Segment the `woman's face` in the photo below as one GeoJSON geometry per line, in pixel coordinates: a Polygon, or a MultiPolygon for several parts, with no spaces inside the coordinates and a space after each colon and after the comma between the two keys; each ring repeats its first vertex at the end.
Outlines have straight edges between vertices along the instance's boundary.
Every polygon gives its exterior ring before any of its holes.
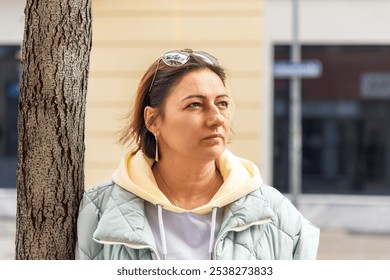
{"type": "Polygon", "coordinates": [[[164,116],[159,119],[157,123],[158,138],[161,157],[176,157],[189,159],[213,160],[217,159],[225,149],[230,127],[230,117],[228,108],[230,100],[225,87],[218,75],[208,69],[200,69],[188,73],[173,87],[164,104],[164,116]]]}

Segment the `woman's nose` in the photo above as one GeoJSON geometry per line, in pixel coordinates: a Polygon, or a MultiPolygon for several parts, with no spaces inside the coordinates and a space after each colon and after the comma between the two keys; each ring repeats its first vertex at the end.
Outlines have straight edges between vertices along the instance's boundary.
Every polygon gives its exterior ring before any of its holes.
{"type": "Polygon", "coordinates": [[[224,124],[225,118],[221,113],[218,107],[216,106],[214,106],[209,109],[209,110],[206,122],[208,127],[216,126],[220,126],[224,124]]]}

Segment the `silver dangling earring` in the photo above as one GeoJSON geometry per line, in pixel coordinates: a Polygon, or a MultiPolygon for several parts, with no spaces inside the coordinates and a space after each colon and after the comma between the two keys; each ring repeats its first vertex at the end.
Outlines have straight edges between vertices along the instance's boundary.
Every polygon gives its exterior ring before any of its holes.
{"type": "Polygon", "coordinates": [[[158,162],[159,161],[159,157],[158,144],[158,140],[156,136],[155,137],[156,144],[155,155],[155,161],[158,162]]]}

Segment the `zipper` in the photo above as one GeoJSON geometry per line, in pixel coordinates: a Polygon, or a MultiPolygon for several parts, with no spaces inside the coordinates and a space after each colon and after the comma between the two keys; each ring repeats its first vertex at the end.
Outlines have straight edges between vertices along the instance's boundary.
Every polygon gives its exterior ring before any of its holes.
{"type": "Polygon", "coordinates": [[[144,245],[132,244],[124,242],[102,240],[92,239],[98,243],[108,245],[123,245],[132,249],[140,250],[143,249],[150,249],[156,255],[157,259],[157,260],[161,260],[161,259],[156,249],[152,246],[148,245],[144,245]]]}
{"type": "Polygon", "coordinates": [[[223,240],[222,236],[223,237],[227,235],[227,233],[232,232],[240,232],[245,230],[255,225],[261,225],[266,224],[272,222],[272,218],[269,218],[265,219],[250,223],[243,226],[230,228],[221,233],[217,239],[217,241],[214,246],[213,259],[214,260],[216,260],[216,249],[219,242],[223,240]]]}

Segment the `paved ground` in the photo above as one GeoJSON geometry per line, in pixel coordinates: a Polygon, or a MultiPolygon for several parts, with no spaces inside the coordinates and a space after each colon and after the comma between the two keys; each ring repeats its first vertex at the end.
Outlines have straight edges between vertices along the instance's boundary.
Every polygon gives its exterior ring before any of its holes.
{"type": "MultiPolygon", "coordinates": [[[[349,233],[341,230],[337,230],[321,229],[321,237],[318,255],[318,259],[323,260],[384,260],[382,259],[390,260],[390,235],[349,233]]],[[[15,220],[11,218],[0,218],[0,260],[10,260],[14,259],[14,247],[15,225],[15,220]]]]}
{"type": "Polygon", "coordinates": [[[327,260],[390,260],[390,235],[352,233],[340,230],[328,230],[322,229],[321,234],[320,245],[318,255],[318,259],[327,260]]]}
{"type": "Polygon", "coordinates": [[[6,218],[2,217],[4,218],[0,218],[0,260],[10,260],[14,259],[14,247],[15,249],[14,242],[15,233],[16,229],[15,220],[11,218],[6,218]]]}

